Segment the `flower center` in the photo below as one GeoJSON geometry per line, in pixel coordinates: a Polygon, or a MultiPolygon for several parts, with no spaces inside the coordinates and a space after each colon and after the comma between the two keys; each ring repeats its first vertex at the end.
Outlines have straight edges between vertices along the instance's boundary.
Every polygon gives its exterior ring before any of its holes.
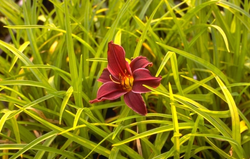
{"type": "Polygon", "coordinates": [[[134,79],[133,76],[129,75],[125,76],[122,76],[120,77],[122,88],[127,91],[128,91],[132,90],[133,84],[134,79]]]}
{"type": "Polygon", "coordinates": [[[121,81],[116,81],[112,78],[111,74],[110,77],[111,81],[117,84],[120,84],[122,87],[122,89],[126,90],[128,93],[131,89],[132,91],[133,83],[134,79],[132,75],[128,75],[122,76],[120,74],[119,79],[121,81]]]}

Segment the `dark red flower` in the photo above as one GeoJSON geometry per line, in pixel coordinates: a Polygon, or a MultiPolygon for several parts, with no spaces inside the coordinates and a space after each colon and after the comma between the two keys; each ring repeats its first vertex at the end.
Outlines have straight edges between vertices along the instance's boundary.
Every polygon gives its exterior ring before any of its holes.
{"type": "Polygon", "coordinates": [[[152,66],[152,63],[147,60],[146,57],[140,56],[132,60],[130,64],[125,60],[125,53],[124,49],[120,46],[115,44],[111,41],[108,45],[108,66],[103,71],[98,81],[103,82],[103,85],[99,88],[96,99],[89,101],[92,103],[99,102],[105,100],[114,100],[124,95],[124,100],[127,105],[133,110],[138,113],[142,115],[146,115],[147,111],[146,106],[140,93],[145,93],[151,91],[142,85],[144,84],[154,88],[160,85],[161,77],[154,77],[150,74],[149,70],[144,67],[152,66]]]}

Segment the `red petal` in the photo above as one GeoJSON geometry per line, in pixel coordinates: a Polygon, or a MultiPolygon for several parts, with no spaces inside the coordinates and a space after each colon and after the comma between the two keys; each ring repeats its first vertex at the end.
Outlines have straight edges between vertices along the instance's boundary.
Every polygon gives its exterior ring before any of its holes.
{"type": "Polygon", "coordinates": [[[142,68],[138,68],[140,69],[136,69],[133,73],[134,81],[132,91],[136,93],[145,93],[150,91],[150,90],[143,86],[143,84],[151,87],[155,88],[159,86],[162,78],[160,77],[153,77],[150,73],[148,69],[142,68]]]}
{"type": "Polygon", "coordinates": [[[126,93],[128,93],[120,87],[121,86],[112,82],[107,82],[103,84],[99,89],[97,94],[97,98],[93,100],[90,101],[91,105],[93,103],[99,102],[105,100],[114,100],[118,98],[126,93]]]}
{"type": "Polygon", "coordinates": [[[136,93],[133,93],[131,90],[130,92],[124,95],[124,100],[127,105],[134,111],[137,113],[142,115],[146,115],[147,113],[146,105],[145,104],[143,100],[141,95],[136,93]]]}
{"type": "Polygon", "coordinates": [[[128,63],[125,59],[125,53],[124,49],[120,46],[113,43],[113,41],[110,41],[108,45],[108,69],[110,73],[114,76],[118,78],[120,74],[121,75],[124,76],[126,74],[132,74],[131,71],[130,67],[128,63]]]}
{"type": "Polygon", "coordinates": [[[106,82],[112,81],[111,80],[109,76],[111,73],[107,70],[109,69],[105,68],[102,73],[98,80],[97,81],[105,83],[106,82]]]}
{"type": "Polygon", "coordinates": [[[153,64],[146,59],[148,58],[141,56],[139,56],[137,57],[131,61],[130,65],[132,72],[139,68],[144,68],[148,66],[148,65],[152,66],[153,64]]]}
{"type": "Polygon", "coordinates": [[[101,75],[97,81],[104,83],[111,81],[110,77],[111,73],[109,72],[107,68],[105,68],[102,73],[101,75]]]}

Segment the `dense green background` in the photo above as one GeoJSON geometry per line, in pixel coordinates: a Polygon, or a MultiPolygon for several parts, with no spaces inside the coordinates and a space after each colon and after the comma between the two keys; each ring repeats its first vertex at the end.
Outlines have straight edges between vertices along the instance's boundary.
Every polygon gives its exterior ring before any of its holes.
{"type": "Polygon", "coordinates": [[[107,158],[114,159],[133,158],[137,159],[144,158],[154,159],[168,158],[183,159],[196,158],[250,158],[250,121],[250,95],[249,91],[250,79],[250,13],[250,5],[249,1],[229,0],[187,0],[183,1],[163,0],[66,0],[62,2],[58,0],[52,0],[44,5],[41,0],[27,0],[23,5],[19,5],[13,0],[0,0],[0,9],[2,25],[0,47],[1,51],[0,62],[0,139],[0,156],[4,158],[74,158],[107,158]],[[89,100],[94,99],[101,83],[96,81],[107,64],[107,43],[112,40],[123,46],[126,52],[126,58],[130,59],[139,56],[146,56],[154,65],[150,69],[153,76],[162,76],[162,81],[159,87],[143,95],[149,113],[145,116],[138,115],[126,106],[122,98],[115,101],[107,101],[89,105],[89,100]]]}

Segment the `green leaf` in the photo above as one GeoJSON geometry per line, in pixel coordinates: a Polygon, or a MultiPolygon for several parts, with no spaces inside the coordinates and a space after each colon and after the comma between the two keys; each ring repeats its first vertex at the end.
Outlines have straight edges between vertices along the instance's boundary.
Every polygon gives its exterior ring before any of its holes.
{"type": "Polygon", "coordinates": [[[71,86],[67,91],[61,105],[60,109],[59,124],[61,124],[62,118],[63,113],[66,106],[69,100],[69,99],[71,96],[73,92],[73,87],[71,86]]]}

